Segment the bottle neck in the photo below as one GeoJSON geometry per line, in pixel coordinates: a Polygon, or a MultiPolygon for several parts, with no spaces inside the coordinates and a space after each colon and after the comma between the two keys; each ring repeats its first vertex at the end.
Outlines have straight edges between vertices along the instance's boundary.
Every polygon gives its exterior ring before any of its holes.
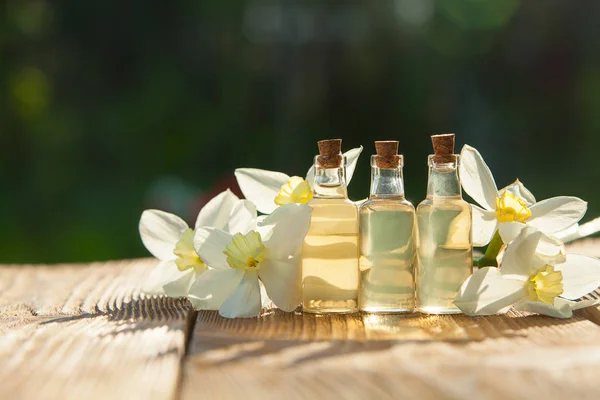
{"type": "Polygon", "coordinates": [[[345,156],[341,167],[337,168],[322,168],[315,157],[315,180],[313,189],[315,198],[347,199],[348,197],[346,179],[345,156]]]}
{"type": "Polygon", "coordinates": [[[371,176],[370,199],[400,198],[404,198],[404,188],[402,167],[394,168],[379,168],[376,166],[371,166],[371,176]]]}
{"type": "Polygon", "coordinates": [[[427,198],[438,197],[462,198],[461,186],[458,171],[459,156],[457,154],[455,161],[447,163],[436,163],[434,156],[429,156],[429,174],[427,194],[427,198]]]}

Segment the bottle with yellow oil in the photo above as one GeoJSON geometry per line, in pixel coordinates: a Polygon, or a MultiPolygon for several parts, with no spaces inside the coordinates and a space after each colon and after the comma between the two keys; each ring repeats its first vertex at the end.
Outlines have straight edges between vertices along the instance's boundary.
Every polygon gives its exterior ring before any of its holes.
{"type": "Polygon", "coordinates": [[[315,157],[315,171],[314,198],[307,204],[312,207],[311,225],[303,245],[302,262],[303,311],[313,313],[350,313],[358,311],[358,292],[359,278],[358,255],[358,210],[355,204],[348,199],[346,180],[346,159],[341,153],[341,139],[318,141],[319,155],[315,157]]]}
{"type": "Polygon", "coordinates": [[[360,206],[360,267],[361,275],[359,295],[359,307],[361,311],[376,313],[412,313],[415,308],[415,275],[416,253],[415,236],[416,232],[415,209],[411,203],[405,199],[403,176],[403,156],[398,154],[398,141],[375,141],[376,155],[371,156],[371,179],[370,198],[360,206]]]}
{"type": "Polygon", "coordinates": [[[472,274],[472,250],[471,227],[472,216],[469,204],[462,199],[461,186],[458,171],[459,156],[454,154],[454,134],[432,135],[434,155],[429,156],[429,178],[426,198],[417,208],[417,217],[419,237],[417,276],[417,311],[429,314],[456,314],[462,312],[452,303],[463,282],[472,274]]]}

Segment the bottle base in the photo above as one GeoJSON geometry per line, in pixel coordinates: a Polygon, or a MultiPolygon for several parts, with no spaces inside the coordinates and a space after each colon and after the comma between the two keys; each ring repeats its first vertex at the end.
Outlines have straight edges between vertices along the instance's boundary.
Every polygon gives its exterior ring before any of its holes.
{"type": "Polygon", "coordinates": [[[393,308],[371,307],[360,307],[359,310],[364,313],[381,314],[407,314],[414,313],[417,311],[413,308],[393,308]]]}
{"type": "Polygon", "coordinates": [[[427,306],[425,307],[417,307],[417,311],[424,314],[437,315],[462,314],[463,313],[460,309],[456,308],[441,307],[431,306],[427,306]]]}
{"type": "Polygon", "coordinates": [[[318,299],[316,300],[305,300],[302,305],[302,311],[307,313],[320,314],[349,314],[358,312],[358,306],[357,301],[352,299],[348,300],[326,300],[318,299]]]}
{"type": "Polygon", "coordinates": [[[355,308],[321,308],[317,309],[307,308],[303,308],[302,311],[303,313],[318,314],[350,314],[357,313],[359,309],[355,308]]]}

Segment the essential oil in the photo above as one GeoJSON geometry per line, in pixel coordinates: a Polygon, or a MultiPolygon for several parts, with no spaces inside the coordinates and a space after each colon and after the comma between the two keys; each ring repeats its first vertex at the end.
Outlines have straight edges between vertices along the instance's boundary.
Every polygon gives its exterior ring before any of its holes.
{"type": "Polygon", "coordinates": [[[431,314],[454,314],[462,312],[452,303],[462,284],[472,273],[472,249],[471,228],[472,218],[470,206],[462,198],[458,169],[459,156],[454,154],[454,134],[432,136],[435,154],[429,157],[429,177],[427,197],[417,208],[417,216],[419,239],[417,278],[417,307],[420,312],[431,314]]]}
{"type": "Polygon", "coordinates": [[[360,208],[360,266],[361,276],[359,296],[359,307],[362,311],[376,313],[409,313],[415,310],[415,267],[416,261],[415,230],[415,208],[404,198],[404,186],[402,174],[403,158],[397,154],[398,141],[381,141],[376,143],[377,154],[371,157],[371,187],[369,200],[362,204],[360,208]]]}
{"type": "Polygon", "coordinates": [[[327,140],[319,142],[320,155],[315,158],[316,173],[313,200],[307,204],[313,208],[309,231],[304,241],[302,259],[303,305],[303,311],[314,313],[351,313],[357,311],[358,303],[359,270],[358,263],[358,210],[355,204],[348,199],[345,175],[346,159],[340,154],[341,140],[327,140]]]}

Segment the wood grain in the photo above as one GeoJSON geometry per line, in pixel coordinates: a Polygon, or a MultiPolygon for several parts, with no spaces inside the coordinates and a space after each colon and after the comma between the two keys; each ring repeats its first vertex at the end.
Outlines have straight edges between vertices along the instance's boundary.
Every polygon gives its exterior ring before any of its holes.
{"type": "MultiPolygon", "coordinates": [[[[272,312],[255,319],[224,320],[215,312],[199,312],[184,371],[182,398],[194,400],[200,392],[208,398],[231,399],[237,398],[254,399],[379,398],[460,399],[563,399],[568,398],[597,399],[597,377],[600,373],[600,312],[597,307],[577,311],[575,317],[567,321],[513,312],[505,316],[469,318],[464,316],[403,316],[360,314],[344,316],[319,316],[294,313],[272,312]]],[[[591,238],[571,245],[569,251],[595,256],[600,254],[600,242],[591,238]]],[[[587,298],[600,298],[599,292],[587,298]]]]}
{"type": "MultiPolygon", "coordinates": [[[[197,399],[290,399],[319,398],[528,399],[597,398],[597,378],[600,373],[600,307],[578,310],[575,317],[566,321],[515,313],[505,316],[470,318],[459,316],[330,315],[320,316],[271,311],[258,318],[230,320],[219,317],[217,312],[194,313],[184,301],[140,295],[140,286],[156,262],[146,259],[81,265],[35,266],[0,266],[0,399],[197,399]]],[[[569,245],[569,251],[599,256],[600,244],[596,238],[569,245]]],[[[600,299],[599,291],[588,297],[600,299]]]]}
{"type": "Polygon", "coordinates": [[[185,353],[186,331],[189,327],[191,313],[187,303],[177,300],[140,295],[140,286],[144,278],[155,265],[155,260],[136,260],[130,261],[84,265],[44,266],[0,266],[0,388],[0,399],[107,399],[172,399],[177,396],[182,360],[185,353]]]}
{"type": "Polygon", "coordinates": [[[318,398],[422,398],[441,399],[568,398],[596,398],[596,377],[600,372],[600,327],[580,315],[566,321],[515,313],[505,316],[470,318],[462,316],[376,316],[367,314],[346,316],[315,316],[277,312],[255,319],[225,320],[213,312],[200,312],[184,374],[183,399],[191,399],[201,392],[209,398],[285,399],[318,398]]]}

